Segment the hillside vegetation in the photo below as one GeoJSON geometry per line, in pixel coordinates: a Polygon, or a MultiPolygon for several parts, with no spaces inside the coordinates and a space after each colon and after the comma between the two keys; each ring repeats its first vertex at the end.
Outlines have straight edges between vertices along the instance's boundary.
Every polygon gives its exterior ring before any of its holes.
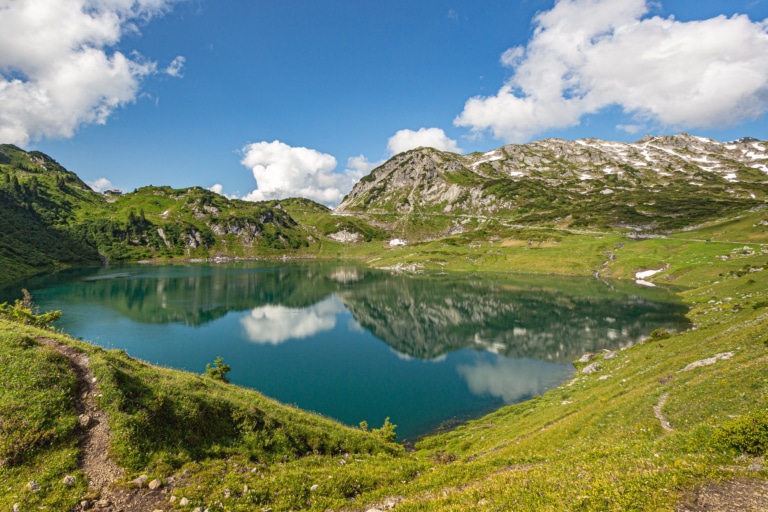
{"type": "MultiPolygon", "coordinates": [[[[277,201],[257,203],[233,200],[199,187],[183,189],[149,186],[125,194],[106,196],[93,191],[73,173],[66,170],[48,156],[38,152],[26,152],[14,146],[0,144],[0,255],[4,263],[0,282],[6,282],[39,272],[67,265],[82,265],[150,259],[191,259],[276,257],[309,248],[313,240],[310,233],[296,222],[277,201]]],[[[283,201],[287,204],[307,205],[321,212],[328,212],[327,208],[309,201],[299,199],[283,201]]]]}
{"type": "MultiPolygon", "coordinates": [[[[685,239],[685,230],[760,211],[768,197],[768,143],[747,138],[727,144],[684,134],[666,137],[647,137],[632,145],[598,140],[567,141],[552,139],[521,145],[509,145],[484,154],[460,155],[422,148],[399,154],[360,180],[335,211],[304,198],[255,203],[230,199],[199,187],[179,189],[150,185],[125,194],[104,196],[91,190],[81,179],[41,152],[26,152],[12,145],[0,145],[0,256],[4,260],[0,282],[8,282],[39,272],[65,266],[141,260],[204,260],[313,257],[365,259],[375,266],[390,266],[390,256],[402,263],[402,255],[419,254],[414,263],[458,269],[502,269],[517,263],[520,248],[563,247],[556,272],[574,275],[593,274],[607,252],[626,237],[674,236],[685,239]],[[402,238],[409,247],[383,252],[391,238],[402,238]],[[484,243],[493,247],[486,255],[476,250],[484,243]],[[574,254],[569,249],[574,243],[581,249],[574,254]],[[603,240],[591,235],[603,233],[603,240]]],[[[737,240],[760,242],[767,223],[755,228],[745,223],[737,240]]],[[[719,241],[716,230],[700,234],[719,241]]],[[[550,262],[541,263],[545,272],[551,270],[550,262]]]]}
{"type": "MultiPolygon", "coordinates": [[[[657,270],[646,282],[679,285],[692,327],[681,334],[657,330],[644,342],[616,352],[602,351],[576,366],[575,378],[560,388],[418,442],[412,451],[394,443],[395,427],[388,420],[379,428],[354,428],[268,400],[258,392],[231,386],[213,374],[197,375],[156,367],[39,326],[56,316],[38,318],[28,302],[0,307],[0,371],[5,376],[0,391],[0,510],[91,510],[103,499],[130,495],[152,510],[316,511],[613,510],[701,510],[701,497],[713,488],[732,509],[765,509],[768,504],[756,500],[768,487],[764,457],[768,444],[768,224],[763,142],[748,140],[723,146],[687,135],[616,146],[598,141],[550,141],[463,157],[422,149],[396,156],[359,183],[335,215],[321,205],[302,199],[262,203],[233,201],[199,188],[146,187],[118,197],[97,194],[47,156],[0,146],[0,254],[4,281],[62,266],[143,259],[312,256],[354,258],[369,265],[401,271],[438,270],[562,274],[633,279],[638,271],[657,270]],[[87,439],[90,427],[81,417],[84,384],[98,387],[88,398],[107,416],[109,449],[99,457],[113,461],[123,474],[112,487],[88,487],[87,439]],[[406,246],[388,246],[390,237],[405,237],[406,246]],[[610,174],[620,157],[627,168],[610,174]],[[727,481],[742,487],[729,494],[727,481]],[[143,485],[157,478],[159,489],[143,485]]],[[[383,336],[398,325],[371,323],[383,336]]],[[[361,298],[349,295],[345,303],[362,309],[361,298]]]]}
{"type": "MultiPolygon", "coordinates": [[[[639,269],[668,267],[652,278],[658,282],[684,283],[690,288],[681,294],[694,328],[679,334],[657,332],[645,342],[607,357],[608,352],[594,354],[600,370],[595,373],[580,373],[587,363],[579,363],[573,381],[532,400],[510,406],[446,433],[424,438],[411,453],[391,443],[387,427],[373,434],[277,404],[258,394],[205,377],[152,367],[116,351],[108,351],[52,332],[4,321],[0,322],[0,371],[9,376],[0,401],[4,444],[0,472],[10,491],[0,501],[4,509],[20,502],[23,511],[46,505],[63,511],[90,497],[78,468],[77,417],[71,403],[77,380],[64,360],[38,340],[52,338],[87,354],[101,391],[99,402],[108,415],[112,433],[111,455],[126,471],[123,486],[142,473],[165,481],[164,510],[223,507],[227,510],[367,510],[371,508],[406,510],[670,510],[693,503],[702,486],[740,478],[754,486],[768,477],[762,458],[768,445],[768,379],[764,372],[768,351],[768,255],[759,244],[718,244],[701,240],[691,231],[689,239],[626,240],[603,272],[627,277],[639,269]],[[78,477],[73,488],[60,484],[67,473],[78,477]],[[41,488],[33,493],[27,484],[34,480],[41,488]]],[[[730,221],[701,228],[704,233],[716,228],[723,239],[737,236],[742,222],[730,221]]],[[[522,251],[531,263],[549,248],[522,251]]]]}

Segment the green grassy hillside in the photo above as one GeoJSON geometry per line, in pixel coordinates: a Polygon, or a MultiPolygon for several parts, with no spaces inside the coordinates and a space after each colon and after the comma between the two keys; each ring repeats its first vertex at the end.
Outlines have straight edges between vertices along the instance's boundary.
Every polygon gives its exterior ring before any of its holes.
{"type": "MultiPolygon", "coordinates": [[[[93,191],[73,173],[69,172],[48,156],[38,152],[26,152],[12,145],[0,145],[0,257],[3,263],[0,273],[0,282],[9,282],[32,274],[65,266],[151,259],[191,259],[276,257],[316,251],[314,230],[299,225],[278,201],[257,203],[232,200],[199,187],[183,189],[149,186],[126,194],[106,196],[93,191]]],[[[321,219],[330,218],[327,208],[307,200],[286,200],[286,206],[302,205],[317,212],[321,219]]],[[[381,236],[379,232],[371,231],[367,239],[381,236]]],[[[354,224],[364,230],[371,230],[358,222],[354,224]]],[[[323,230],[329,229],[325,220],[323,230]]]]}
{"type": "MultiPolygon", "coordinates": [[[[71,489],[60,484],[66,473],[78,475],[77,418],[71,401],[76,386],[73,373],[61,357],[35,340],[48,336],[89,355],[102,395],[99,402],[108,415],[112,431],[111,457],[127,471],[123,483],[143,473],[170,482],[166,510],[212,509],[222,503],[225,510],[365,510],[396,505],[397,510],[671,510],[691,499],[699,485],[738,478],[768,480],[761,463],[768,447],[768,256],[763,245],[689,239],[609,240],[615,257],[599,267],[607,274],[631,278],[636,270],[661,269],[664,271],[648,279],[688,286],[680,297],[688,307],[693,329],[670,335],[661,331],[644,343],[619,352],[611,359],[605,351],[594,356],[601,369],[590,375],[579,364],[574,380],[544,396],[502,409],[444,434],[424,438],[412,453],[384,441],[387,430],[370,433],[286,407],[259,395],[209,378],[150,366],[117,351],[107,351],[51,332],[0,320],[0,371],[9,376],[0,396],[2,438],[0,474],[9,492],[0,493],[0,509],[21,503],[21,510],[36,510],[41,505],[58,510],[72,509],[83,497],[93,497],[79,479],[71,489]],[[26,485],[34,479],[42,488],[34,493],[26,485]]],[[[517,247],[519,265],[547,271],[542,255],[557,247],[517,247]]],[[[726,223],[719,237],[736,240],[742,223],[726,223]]],[[[589,246],[587,235],[578,235],[570,248],[589,246]]],[[[556,274],[557,255],[544,257],[556,274]]],[[[465,253],[480,258],[485,249],[465,253]]],[[[594,237],[592,244],[607,243],[605,238],[594,237]]]]}

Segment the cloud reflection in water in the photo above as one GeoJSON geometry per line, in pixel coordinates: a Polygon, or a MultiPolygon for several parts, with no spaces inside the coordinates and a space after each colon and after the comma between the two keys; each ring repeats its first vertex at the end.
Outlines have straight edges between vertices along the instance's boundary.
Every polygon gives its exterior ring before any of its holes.
{"type": "Polygon", "coordinates": [[[505,403],[510,404],[531,396],[541,394],[568,376],[571,370],[558,365],[531,359],[508,359],[501,356],[492,361],[480,361],[471,365],[457,365],[457,371],[466,381],[471,392],[478,396],[489,395],[501,398],[505,403]]]}
{"type": "Polygon", "coordinates": [[[305,308],[291,308],[279,305],[269,305],[255,308],[240,320],[248,339],[256,343],[277,345],[287,340],[304,338],[335,328],[337,321],[337,316],[345,310],[340,300],[334,296],[330,296],[322,301],[305,308]]]}

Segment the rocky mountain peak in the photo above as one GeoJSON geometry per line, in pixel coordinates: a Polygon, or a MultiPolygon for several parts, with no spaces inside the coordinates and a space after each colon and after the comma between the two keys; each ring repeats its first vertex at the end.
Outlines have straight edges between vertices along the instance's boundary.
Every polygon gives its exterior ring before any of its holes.
{"type": "Polygon", "coordinates": [[[509,144],[487,152],[460,155],[423,147],[397,155],[362,179],[336,209],[336,213],[460,213],[470,215],[505,215],[517,217],[534,209],[550,208],[547,217],[552,217],[551,205],[560,201],[560,205],[590,202],[597,195],[624,194],[629,208],[645,212],[637,203],[656,203],[645,196],[663,191],[682,197],[706,193],[721,201],[765,200],[768,190],[768,142],[745,139],[728,143],[682,133],[668,136],[646,136],[634,143],[586,139],[576,140],[546,139],[525,144],[509,144]]]}

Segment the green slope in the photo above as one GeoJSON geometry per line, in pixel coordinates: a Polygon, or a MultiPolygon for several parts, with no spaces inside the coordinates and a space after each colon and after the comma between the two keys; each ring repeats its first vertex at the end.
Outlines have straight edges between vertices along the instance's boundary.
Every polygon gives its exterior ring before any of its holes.
{"type": "MultiPolygon", "coordinates": [[[[113,457],[128,470],[126,481],[141,473],[177,479],[171,494],[191,500],[188,508],[225,506],[225,510],[362,510],[397,503],[397,510],[673,510],[703,483],[738,478],[768,480],[761,464],[768,441],[768,381],[765,374],[768,346],[768,257],[758,245],[754,251],[730,252],[736,244],[667,239],[636,241],[626,239],[605,271],[626,276],[661,263],[670,267],[649,279],[659,282],[685,283],[689,288],[681,294],[694,329],[674,335],[663,334],[618,353],[616,358],[595,357],[602,369],[594,374],[577,373],[574,381],[527,402],[508,407],[449,432],[423,439],[413,452],[405,452],[370,434],[272,402],[255,393],[203,377],[145,365],[118,351],[108,351],[49,332],[0,320],[0,372],[14,377],[1,389],[0,410],[4,440],[0,475],[10,492],[0,498],[3,509],[19,501],[27,511],[44,505],[66,511],[88,492],[82,485],[66,492],[59,482],[76,468],[77,450],[73,434],[72,375],[60,358],[34,341],[37,336],[53,337],[88,354],[103,393],[102,406],[110,415],[113,457]],[[35,494],[24,487],[31,479],[42,483],[42,490],[35,494]],[[684,370],[692,363],[718,356],[711,364],[684,370]],[[654,407],[674,429],[665,431],[654,407]]],[[[540,260],[543,250],[525,250],[529,261],[540,260]]],[[[735,238],[742,225],[736,222],[733,233],[722,232],[724,238],[735,238]]],[[[169,508],[187,510],[175,501],[169,508]]]]}
{"type": "MultiPolygon", "coordinates": [[[[148,186],[127,194],[106,196],[94,192],[73,173],[66,170],[48,156],[38,152],[26,152],[12,145],[0,145],[0,258],[3,264],[0,270],[0,282],[8,282],[39,272],[65,266],[151,259],[188,259],[273,257],[317,251],[312,229],[299,225],[278,201],[255,203],[229,199],[199,187],[183,189],[148,186]]],[[[326,224],[329,209],[307,200],[286,200],[285,205],[301,205],[316,212],[315,217],[326,224]]]]}

